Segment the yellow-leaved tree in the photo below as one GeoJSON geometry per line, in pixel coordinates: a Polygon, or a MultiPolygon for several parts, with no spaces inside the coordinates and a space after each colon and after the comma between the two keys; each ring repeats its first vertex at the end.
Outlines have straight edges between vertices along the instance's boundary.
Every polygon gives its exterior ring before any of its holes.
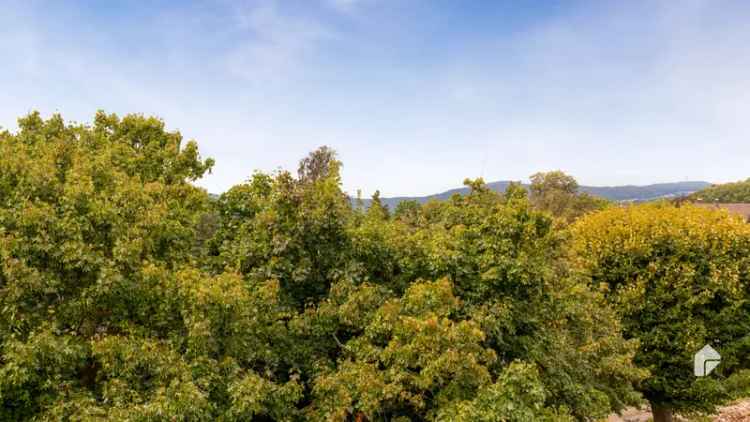
{"type": "Polygon", "coordinates": [[[573,226],[574,248],[580,269],[589,276],[594,286],[602,289],[621,317],[626,338],[638,339],[640,345],[634,362],[652,374],[639,386],[642,393],[651,404],[656,422],[669,421],[673,412],[709,412],[732,396],[730,376],[741,376],[740,369],[750,368],[750,226],[740,219],[723,211],[704,209],[691,206],[675,207],[668,204],[650,204],[634,206],[615,207],[584,217],[573,226]],[[694,376],[694,355],[708,343],[722,355],[721,363],[713,375],[702,377],[694,376]]]}

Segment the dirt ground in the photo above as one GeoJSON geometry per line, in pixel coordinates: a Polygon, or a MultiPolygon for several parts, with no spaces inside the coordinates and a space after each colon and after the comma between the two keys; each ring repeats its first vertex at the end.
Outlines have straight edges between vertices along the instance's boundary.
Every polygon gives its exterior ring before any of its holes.
{"type": "MultiPolygon", "coordinates": [[[[740,422],[745,421],[750,422],[750,399],[746,399],[737,402],[731,405],[720,408],[719,413],[716,415],[706,419],[699,419],[702,421],[725,422],[740,422]]],[[[646,422],[651,420],[651,415],[649,409],[628,409],[621,416],[613,415],[608,418],[606,422],[646,422]]],[[[675,420],[689,422],[690,419],[676,417],[675,420]]]]}
{"type": "Polygon", "coordinates": [[[713,419],[716,422],[727,422],[746,421],[750,421],[750,398],[736,403],[733,405],[722,408],[722,409],[719,415],[713,419]]]}

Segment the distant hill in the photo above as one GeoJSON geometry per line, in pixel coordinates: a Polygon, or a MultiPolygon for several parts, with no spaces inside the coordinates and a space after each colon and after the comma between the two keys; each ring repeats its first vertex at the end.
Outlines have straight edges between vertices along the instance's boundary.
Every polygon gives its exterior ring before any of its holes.
{"type": "MultiPolygon", "coordinates": [[[[579,190],[617,202],[638,202],[689,195],[711,186],[709,182],[695,181],[687,181],[687,182],[665,183],[637,186],[633,185],[615,186],[581,186],[579,190]]],[[[407,200],[415,200],[420,203],[424,203],[430,200],[445,200],[457,193],[462,195],[468,193],[469,188],[463,187],[432,195],[417,197],[399,197],[381,198],[381,201],[393,210],[401,202],[407,200]]],[[[498,181],[486,184],[491,189],[498,192],[503,192],[512,181],[498,181]]],[[[365,206],[369,206],[370,199],[364,199],[365,206]]]]}

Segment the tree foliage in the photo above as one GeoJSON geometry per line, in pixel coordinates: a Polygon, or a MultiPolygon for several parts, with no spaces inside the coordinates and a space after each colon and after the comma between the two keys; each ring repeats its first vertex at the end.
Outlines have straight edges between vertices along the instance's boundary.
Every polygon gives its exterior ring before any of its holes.
{"type": "Polygon", "coordinates": [[[204,415],[211,403],[194,381],[176,346],[169,344],[180,338],[185,327],[181,320],[180,303],[173,294],[178,288],[172,272],[192,262],[197,218],[208,206],[206,193],[189,184],[211,168],[212,160],[200,160],[195,142],[182,143],[180,134],[167,132],[160,120],[133,115],[124,118],[98,113],[92,127],[65,124],[59,115],[44,121],[36,112],[20,120],[18,134],[5,133],[0,140],[0,314],[0,397],[3,419],[90,417],[118,417],[126,411],[145,419],[152,412],[180,415],[204,415]]]}
{"type": "Polygon", "coordinates": [[[592,420],[640,400],[633,388],[646,374],[631,363],[638,342],[622,338],[623,327],[603,295],[569,265],[569,236],[545,210],[514,188],[503,196],[489,190],[482,180],[467,180],[471,193],[448,201],[400,205],[392,215],[386,207],[354,208],[341,188],[340,164],[333,151],[324,147],[302,160],[296,177],[289,172],[259,173],[215,199],[191,183],[211,168],[213,161],[200,159],[196,144],[166,130],[162,121],[133,114],[124,118],[98,113],[92,126],[66,124],[58,115],[46,120],[34,113],[20,120],[20,131],[0,135],[0,420],[485,420],[489,421],[592,420]]]}
{"type": "Polygon", "coordinates": [[[593,283],[601,287],[622,318],[625,337],[639,339],[640,346],[634,362],[652,374],[639,386],[642,392],[655,408],[686,412],[709,411],[732,394],[723,380],[738,370],[750,366],[750,234],[750,225],[722,211],[686,206],[678,208],[664,204],[614,208],[585,217],[574,226],[575,248],[582,270],[590,276],[593,283]],[[693,355],[706,344],[711,344],[723,357],[715,377],[696,378],[693,373],[693,355]]]}
{"type": "Polygon", "coordinates": [[[589,212],[599,210],[607,207],[609,203],[606,199],[594,196],[584,192],[579,192],[579,185],[573,177],[558,170],[545,173],[541,172],[531,176],[531,184],[529,188],[529,199],[536,208],[550,213],[569,222],[589,212]]]}
{"type": "Polygon", "coordinates": [[[711,203],[715,202],[724,203],[750,203],[750,179],[731,183],[715,185],[694,193],[690,195],[690,199],[700,202],[707,202],[711,203]]]}

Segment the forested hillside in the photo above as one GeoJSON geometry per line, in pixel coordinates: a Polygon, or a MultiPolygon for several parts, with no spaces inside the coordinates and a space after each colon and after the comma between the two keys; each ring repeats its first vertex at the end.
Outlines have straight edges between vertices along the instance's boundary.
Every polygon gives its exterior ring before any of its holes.
{"type": "Polygon", "coordinates": [[[700,202],[738,203],[750,203],[750,179],[738,182],[715,185],[691,194],[690,199],[700,202]]]}
{"type": "Polygon", "coordinates": [[[19,131],[0,133],[0,420],[339,421],[592,421],[632,405],[650,402],[659,421],[673,412],[705,412],[748,391],[750,360],[750,225],[721,211],[663,204],[622,208],[582,192],[573,178],[561,172],[537,173],[528,190],[515,183],[499,194],[480,180],[466,180],[467,194],[425,204],[407,201],[390,210],[375,196],[369,208],[354,207],[341,188],[341,165],[333,151],[324,147],[303,158],[296,172],[257,173],[214,200],[192,184],[215,165],[178,133],[165,131],[163,121],[138,115],[120,117],[99,112],[91,125],[66,124],[59,115],[44,121],[36,112],[19,120],[19,131]],[[722,352],[723,363],[711,377],[694,378],[692,354],[709,341],[722,352]]]}
{"type": "MultiPolygon", "coordinates": [[[[694,181],[686,182],[664,183],[639,186],[634,185],[616,186],[580,186],[580,192],[615,202],[640,202],[686,196],[711,186],[709,182],[694,181]]],[[[466,187],[450,190],[432,195],[417,197],[381,197],[381,202],[393,209],[401,202],[413,200],[423,204],[431,200],[447,200],[456,194],[466,195],[469,191],[466,187]]],[[[487,182],[488,188],[501,194],[514,182],[508,181],[487,182]]],[[[365,206],[369,205],[369,199],[364,199],[365,206]]],[[[524,188],[529,188],[530,184],[523,184],[524,188]]]]}

